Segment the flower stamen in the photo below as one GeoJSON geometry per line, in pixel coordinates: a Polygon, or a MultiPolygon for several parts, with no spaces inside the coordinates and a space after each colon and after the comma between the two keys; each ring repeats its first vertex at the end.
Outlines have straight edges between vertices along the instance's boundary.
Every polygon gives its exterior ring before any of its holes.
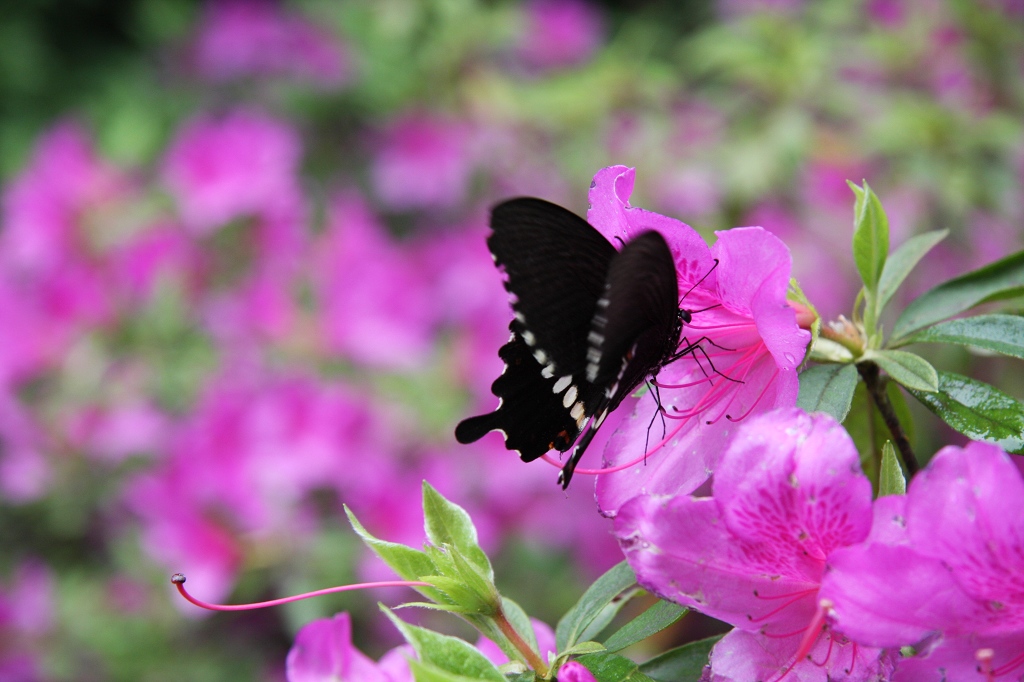
{"type": "Polygon", "coordinates": [[[319,596],[347,591],[380,587],[409,586],[407,587],[431,586],[430,583],[419,581],[384,581],[338,586],[277,599],[247,604],[231,605],[214,604],[200,600],[192,596],[184,587],[186,580],[185,574],[175,573],[171,578],[171,582],[175,585],[182,597],[191,603],[201,608],[213,611],[239,611],[252,610],[271,607],[319,596]]]}

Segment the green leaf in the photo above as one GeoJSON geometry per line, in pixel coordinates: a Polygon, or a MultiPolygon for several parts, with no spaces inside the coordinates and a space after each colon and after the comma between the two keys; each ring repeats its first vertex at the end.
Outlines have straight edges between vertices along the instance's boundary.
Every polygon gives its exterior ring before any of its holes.
{"type": "Polygon", "coordinates": [[[714,645],[725,635],[717,635],[712,637],[689,643],[665,652],[641,665],[639,670],[658,682],[698,682],[709,659],[710,652],[714,645]]]}
{"type": "Polygon", "coordinates": [[[900,464],[896,456],[892,442],[887,440],[882,450],[882,458],[879,476],[878,491],[878,496],[897,495],[902,495],[906,493],[906,481],[900,464]]]}
{"type": "Polygon", "coordinates": [[[889,249],[889,232],[887,218],[880,201],[865,181],[862,188],[848,181],[849,185],[856,195],[853,243],[853,253],[855,264],[869,294],[874,297],[889,249]]]}
{"type": "Polygon", "coordinates": [[[818,362],[827,363],[848,364],[854,361],[854,355],[848,348],[832,340],[819,336],[814,342],[810,349],[809,356],[810,360],[818,362]]]}
{"type": "Polygon", "coordinates": [[[610,652],[598,652],[577,657],[576,660],[587,668],[599,682],[653,682],[650,677],[641,672],[637,663],[625,657],[610,652]]]}
{"type": "Polygon", "coordinates": [[[898,319],[894,327],[892,338],[894,342],[899,342],[913,332],[958,314],[981,303],[1015,296],[1024,291],[1024,251],[1020,251],[972,272],[960,276],[937,286],[911,302],[898,319]]]}
{"type": "Polygon", "coordinates": [[[850,410],[851,403],[858,380],[858,372],[853,364],[836,365],[832,363],[810,367],[799,375],[799,391],[797,406],[808,412],[824,412],[833,416],[837,421],[842,422],[850,410]]]}
{"type": "MultiPolygon", "coordinates": [[[[408,643],[413,646],[420,662],[429,667],[434,667],[440,672],[464,676],[456,679],[482,680],[488,682],[505,682],[504,676],[481,652],[464,640],[438,633],[406,623],[395,616],[393,612],[384,605],[380,605],[381,609],[399,630],[408,643]]],[[[432,679],[449,679],[447,678],[428,678],[432,679]]]]}
{"type": "Polygon", "coordinates": [[[599,652],[606,651],[606,647],[599,642],[593,641],[581,641],[569,648],[563,652],[559,652],[558,658],[568,658],[574,656],[599,652]]]}
{"type": "Polygon", "coordinates": [[[641,641],[678,621],[687,611],[686,607],[668,601],[660,600],[654,605],[626,624],[604,641],[605,648],[610,652],[618,651],[637,642],[641,641]]]}
{"type": "Polygon", "coordinates": [[[1024,316],[993,314],[951,320],[938,324],[918,332],[904,339],[903,343],[945,343],[976,347],[1010,356],[1024,359],[1024,316]]]}
{"type": "MultiPolygon", "coordinates": [[[[519,604],[508,598],[502,596],[501,600],[503,613],[508,621],[534,651],[538,651],[539,648],[533,626],[528,615],[519,604]]],[[[545,652],[538,652],[544,659],[545,652]]]]}
{"type": "Polygon", "coordinates": [[[636,583],[636,577],[627,562],[623,561],[610,569],[593,583],[574,606],[562,617],[556,628],[556,639],[558,652],[565,650],[580,640],[581,636],[588,627],[622,592],[636,583]]]}
{"type": "Polygon", "coordinates": [[[434,546],[452,545],[489,580],[493,581],[493,570],[487,556],[479,546],[477,532],[468,514],[464,509],[441,496],[428,482],[423,480],[423,506],[425,521],[425,529],[427,537],[434,546]]]}
{"type": "Polygon", "coordinates": [[[873,361],[895,381],[907,388],[922,391],[935,391],[938,387],[938,375],[935,369],[928,361],[916,354],[899,350],[872,350],[866,352],[861,358],[866,361],[873,361]]]}
{"type": "Polygon", "coordinates": [[[911,394],[954,429],[972,439],[991,442],[1010,452],[1021,453],[1024,449],[1024,406],[1014,398],[985,383],[950,372],[939,372],[939,391],[932,393],[911,390],[911,394]]]}
{"type": "Polygon", "coordinates": [[[878,290],[876,298],[876,310],[879,315],[902,283],[924,255],[948,235],[948,230],[939,230],[917,235],[906,241],[889,256],[882,270],[878,285],[878,290]]]}
{"type": "MultiPolygon", "coordinates": [[[[365,529],[348,507],[344,506],[345,511],[354,530],[366,544],[392,568],[398,576],[406,580],[419,580],[421,576],[432,575],[438,570],[434,563],[425,553],[400,544],[384,541],[376,538],[365,529]]],[[[435,601],[443,602],[447,601],[438,590],[427,587],[416,587],[417,591],[435,601]]]]}

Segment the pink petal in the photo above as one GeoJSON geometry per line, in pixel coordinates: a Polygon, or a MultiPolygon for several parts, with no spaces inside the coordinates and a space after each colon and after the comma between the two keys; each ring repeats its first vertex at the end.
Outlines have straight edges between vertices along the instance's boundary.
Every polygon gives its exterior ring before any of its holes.
{"type": "Polygon", "coordinates": [[[1024,627],[1024,481],[1007,454],[994,445],[971,443],[963,449],[951,446],[942,449],[912,482],[908,491],[907,522],[911,543],[924,554],[942,559],[965,590],[976,599],[990,603],[992,614],[989,632],[1021,631],[1024,627]]]}
{"type": "Polygon", "coordinates": [[[579,663],[574,661],[570,661],[562,666],[558,671],[558,678],[559,682],[597,682],[597,680],[591,672],[586,667],[579,663]]]}
{"type": "Polygon", "coordinates": [[[663,598],[688,606],[743,629],[786,633],[800,630],[810,622],[816,608],[817,584],[797,571],[790,572],[785,565],[773,565],[760,553],[761,546],[740,541],[728,531],[720,516],[715,499],[680,497],[638,497],[623,505],[615,521],[615,533],[640,584],[663,598]]]}
{"type": "Polygon", "coordinates": [[[780,556],[806,557],[813,562],[823,562],[831,550],[861,541],[869,534],[871,521],[871,485],[860,469],[858,452],[846,431],[830,416],[819,413],[810,415],[792,407],[749,418],[730,445],[716,473],[714,493],[730,531],[742,538],[774,547],[780,556]]]}
{"type": "Polygon", "coordinates": [[[326,682],[330,680],[357,680],[369,682],[389,682],[373,661],[353,647],[351,640],[351,625],[348,613],[340,613],[331,618],[319,619],[304,626],[298,633],[286,659],[286,674],[289,682],[326,682]]]}
{"type": "Polygon", "coordinates": [[[976,653],[981,649],[993,649],[994,655],[991,666],[995,670],[1016,663],[1016,667],[1001,673],[997,678],[1007,682],[1024,680],[1024,660],[1020,657],[1024,649],[1024,635],[1018,634],[996,638],[971,636],[951,638],[938,642],[933,648],[914,657],[900,660],[893,682],[917,682],[921,680],[944,680],[970,682],[986,682],[988,678],[980,671],[976,653]]]}
{"type": "Polygon", "coordinates": [[[785,302],[792,265],[789,250],[781,240],[759,227],[748,227],[716,232],[718,240],[712,249],[712,254],[719,259],[718,278],[718,289],[722,302],[731,309],[752,316],[757,326],[758,333],[781,369],[795,369],[803,359],[810,339],[810,332],[797,327],[795,311],[785,302]]]}
{"type": "Polygon", "coordinates": [[[832,620],[837,629],[858,642],[879,646],[900,646],[916,644],[933,633],[946,629],[961,629],[963,624],[967,629],[985,618],[984,607],[964,593],[940,560],[923,556],[909,547],[871,543],[838,550],[830,555],[826,572],[822,580],[821,597],[833,601],[832,620]]]}
{"type": "Polygon", "coordinates": [[[784,680],[788,682],[834,682],[873,681],[887,679],[895,664],[896,655],[874,648],[859,646],[836,637],[820,636],[807,658],[794,665],[794,657],[799,644],[800,637],[775,639],[744,631],[732,630],[716,645],[711,654],[711,682],[749,682],[753,680],[784,680]]]}

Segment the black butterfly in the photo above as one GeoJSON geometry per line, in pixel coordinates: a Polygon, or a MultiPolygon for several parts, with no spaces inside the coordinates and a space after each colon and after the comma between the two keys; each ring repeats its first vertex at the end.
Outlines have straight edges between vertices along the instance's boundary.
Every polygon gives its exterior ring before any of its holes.
{"type": "Polygon", "coordinates": [[[698,348],[694,343],[678,348],[682,324],[691,322],[691,311],[679,309],[676,267],[665,238],[653,231],[641,233],[617,251],[594,227],[568,210],[537,198],[516,198],[493,207],[488,245],[497,266],[504,271],[514,313],[510,339],[498,352],[506,367],[493,383],[492,392],[501,400],[496,411],[462,420],[455,430],[456,439],[463,444],[474,442],[493,429],[503,432],[507,449],[517,451],[524,461],[531,461],[554,449],[564,453],[580,440],[558,477],[563,489],[567,487],[577,463],[607,415],[649,377],[655,376],[664,365],[698,348]]]}

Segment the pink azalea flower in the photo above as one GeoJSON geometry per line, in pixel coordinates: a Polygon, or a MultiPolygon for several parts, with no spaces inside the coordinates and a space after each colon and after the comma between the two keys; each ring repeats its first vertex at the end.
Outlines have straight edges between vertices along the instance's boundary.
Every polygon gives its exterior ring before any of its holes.
{"type": "Polygon", "coordinates": [[[268,0],[216,0],[207,4],[194,48],[194,58],[200,74],[211,80],[220,81],[250,76],[262,76],[295,78],[326,87],[336,87],[347,81],[351,71],[350,59],[344,46],[338,39],[299,15],[285,12],[279,3],[268,0]]]}
{"type": "Polygon", "coordinates": [[[0,441],[3,445],[0,449],[0,500],[9,503],[25,503],[39,498],[47,491],[52,477],[51,465],[43,453],[48,441],[43,430],[18,398],[0,385],[0,441]]]}
{"type": "Polygon", "coordinates": [[[375,193],[389,208],[400,211],[430,208],[449,208],[462,203],[466,197],[472,165],[469,131],[467,124],[445,118],[419,113],[410,113],[390,123],[384,131],[381,142],[370,169],[375,193]]]}
{"type": "Polygon", "coordinates": [[[233,220],[274,210],[284,201],[298,193],[296,173],[302,150],[298,135],[290,125],[255,111],[236,110],[218,118],[207,115],[197,116],[185,124],[171,144],[164,161],[163,174],[164,181],[177,202],[180,215],[186,227],[198,235],[210,234],[233,220]]]}
{"type": "Polygon", "coordinates": [[[352,629],[349,613],[342,612],[331,618],[319,619],[307,624],[298,633],[286,659],[286,673],[288,682],[324,682],[328,680],[371,682],[412,682],[413,678],[406,660],[416,656],[410,646],[402,646],[386,654],[378,664],[354,647],[351,641],[352,629]]]}
{"type": "Polygon", "coordinates": [[[665,419],[665,433],[653,398],[640,398],[631,417],[624,418],[605,450],[605,467],[624,469],[598,477],[597,496],[602,513],[612,516],[623,503],[639,494],[688,494],[702,484],[715,469],[722,450],[739,422],[758,412],[795,404],[798,387],[796,371],[811,336],[797,325],[796,312],[785,302],[791,266],[789,252],[781,241],[760,227],[738,228],[718,233],[718,242],[710,249],[693,229],[677,220],[629,206],[635,171],[619,165],[598,172],[591,189],[588,221],[613,243],[629,240],[644,230],[656,230],[665,237],[676,261],[682,306],[694,312],[692,322],[683,327],[681,345],[696,344],[701,347],[662,368],[656,380],[665,419]]]}
{"type": "Polygon", "coordinates": [[[349,193],[336,198],[331,207],[326,230],[317,246],[313,275],[315,291],[319,301],[320,320],[329,350],[343,354],[357,362],[385,368],[410,370],[421,366],[432,346],[435,315],[428,296],[427,282],[411,252],[394,243],[360,197],[349,193]]]}
{"type": "Polygon", "coordinates": [[[830,417],[787,408],[754,417],[742,424],[716,470],[711,498],[647,496],[635,498],[621,508],[615,522],[616,533],[640,584],[663,598],[694,608],[733,625],[735,629],[716,645],[711,656],[711,680],[791,679],[805,681],[882,679],[892,668],[891,653],[853,643],[827,622],[819,588],[828,558],[836,550],[865,540],[871,527],[871,484],[860,470],[858,453],[848,434],[830,417]]]}
{"type": "Polygon", "coordinates": [[[544,69],[568,67],[587,62],[600,46],[603,36],[603,21],[595,7],[582,0],[532,0],[525,5],[525,23],[517,47],[518,56],[529,66],[544,69]]]}
{"type": "Polygon", "coordinates": [[[964,448],[954,446],[944,447],[911,483],[906,497],[879,500],[875,523],[887,528],[861,545],[839,551],[829,558],[829,568],[821,593],[832,601],[835,624],[855,640],[879,646],[916,646],[919,656],[901,661],[896,680],[938,679],[988,680],[976,654],[987,649],[993,654],[987,665],[994,678],[1024,680],[1024,480],[1009,456],[993,445],[972,442],[964,448]]]}

